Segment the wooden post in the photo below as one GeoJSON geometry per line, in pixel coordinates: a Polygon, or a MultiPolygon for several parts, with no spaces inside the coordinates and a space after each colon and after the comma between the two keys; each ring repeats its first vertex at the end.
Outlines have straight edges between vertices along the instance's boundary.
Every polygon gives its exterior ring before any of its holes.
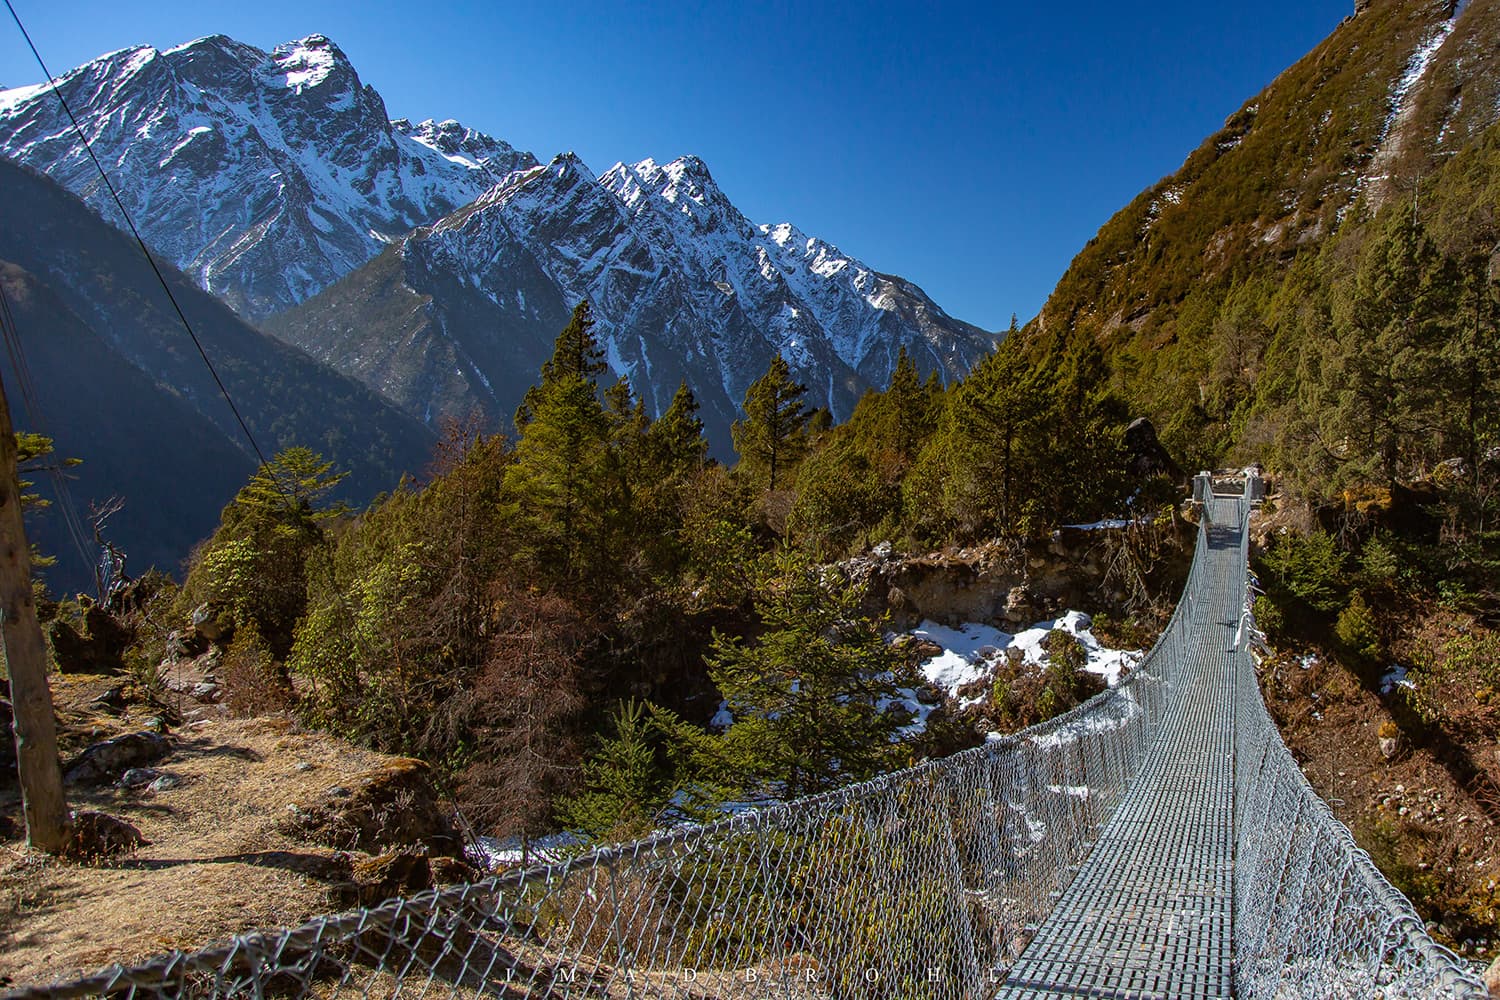
{"type": "Polygon", "coordinates": [[[32,586],[29,548],[24,531],[17,467],[17,447],[3,385],[0,381],[0,619],[13,713],[13,725],[28,842],[34,848],[54,854],[62,853],[69,837],[69,815],[61,781],[54,712],[46,675],[46,651],[37,617],[32,586]]]}

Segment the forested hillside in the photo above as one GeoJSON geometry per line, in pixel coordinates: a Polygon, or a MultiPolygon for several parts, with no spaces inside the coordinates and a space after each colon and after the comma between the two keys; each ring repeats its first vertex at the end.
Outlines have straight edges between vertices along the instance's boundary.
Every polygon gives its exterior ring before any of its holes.
{"type": "MultiPolygon", "coordinates": [[[[308,723],[385,751],[420,756],[450,776],[463,811],[484,832],[532,837],[564,828],[616,835],[737,801],[815,792],[982,739],[992,718],[1020,725],[1067,708],[1097,688],[1081,670],[1088,653],[1069,632],[1043,644],[1060,666],[1033,678],[1017,659],[1006,682],[979,696],[981,720],[904,729],[916,687],[914,646],[888,642],[889,622],[854,575],[827,564],[876,546],[923,549],[986,540],[1014,546],[1025,572],[1026,539],[1046,539],[1056,524],[1114,514],[1170,518],[1179,484],[1159,469],[1127,471],[1123,406],[1111,393],[1099,350],[1082,338],[1038,367],[1003,346],[959,386],[946,390],[901,353],[890,389],[866,393],[849,422],[833,427],[778,356],[748,390],[733,434],[738,460],[729,468],[711,460],[693,394],[684,387],[654,420],[624,379],[609,380],[587,303],[577,307],[521,407],[514,439],[459,422],[448,425],[429,471],[358,512],[334,501],[342,473],[308,448],[288,449],[247,481],[193,559],[181,588],[162,577],[143,581],[114,609],[127,647],[117,655],[147,687],[189,669],[212,699],[237,714],[289,710],[308,723]]],[[[92,611],[67,603],[53,610],[53,635],[90,637],[92,611]]],[[[1143,615],[1139,636],[1157,609],[1141,591],[1121,602],[1143,615]]]]}

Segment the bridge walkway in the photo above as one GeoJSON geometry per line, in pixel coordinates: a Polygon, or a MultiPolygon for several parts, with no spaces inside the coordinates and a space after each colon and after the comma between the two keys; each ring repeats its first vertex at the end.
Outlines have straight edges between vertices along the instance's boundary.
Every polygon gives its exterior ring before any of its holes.
{"type": "Polygon", "coordinates": [[[1008,975],[996,996],[1001,1000],[1075,1000],[1080,997],[1128,1000],[1228,997],[1233,995],[1235,669],[1232,656],[1244,597],[1245,571],[1240,554],[1240,500],[1216,496],[1209,504],[1208,567],[1211,584],[1193,607],[1180,697],[1175,698],[1142,769],[1079,870],[1008,975]]]}

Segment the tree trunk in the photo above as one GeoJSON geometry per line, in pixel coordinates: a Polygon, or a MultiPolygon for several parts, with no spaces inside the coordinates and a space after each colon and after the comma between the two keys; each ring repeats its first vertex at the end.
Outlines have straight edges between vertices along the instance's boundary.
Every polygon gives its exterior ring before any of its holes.
{"type": "Polygon", "coordinates": [[[3,641],[14,719],[13,725],[28,842],[32,847],[53,854],[62,852],[68,839],[68,812],[61,781],[53,709],[46,673],[46,652],[36,613],[32,587],[29,548],[25,537],[18,484],[16,441],[3,388],[0,384],[0,614],[3,618],[3,641]]]}

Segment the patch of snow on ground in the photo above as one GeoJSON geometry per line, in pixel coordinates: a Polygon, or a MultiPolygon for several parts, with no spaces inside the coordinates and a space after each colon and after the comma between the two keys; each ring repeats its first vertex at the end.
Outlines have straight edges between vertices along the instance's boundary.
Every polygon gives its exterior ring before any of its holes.
{"type": "MultiPolygon", "coordinates": [[[[963,708],[979,703],[983,696],[960,697],[959,690],[965,686],[992,675],[995,665],[1013,649],[1018,651],[1023,662],[1040,667],[1047,663],[1048,655],[1042,647],[1047,635],[1056,629],[1076,637],[1088,655],[1084,670],[1099,676],[1111,687],[1118,686],[1123,676],[1139,662],[1143,654],[1139,651],[1117,650],[1102,646],[1090,631],[1091,617],[1082,612],[1069,611],[1057,619],[1038,623],[1030,628],[1013,635],[991,625],[968,623],[949,627],[926,620],[908,634],[941,646],[943,651],[920,663],[917,670],[925,680],[963,708]]],[[[913,722],[902,730],[902,736],[915,735],[923,730],[932,708],[918,700],[914,690],[902,689],[893,703],[902,703],[912,713],[913,722]]]]}
{"type": "Polygon", "coordinates": [[[523,853],[520,838],[512,837],[503,839],[483,836],[477,837],[465,852],[486,871],[517,866],[524,862],[531,865],[556,863],[564,860],[584,843],[575,833],[563,832],[531,840],[523,853]]]}
{"type": "Polygon", "coordinates": [[[1391,694],[1399,687],[1414,689],[1415,685],[1408,677],[1408,670],[1405,666],[1398,664],[1392,664],[1380,679],[1380,694],[1385,695],[1391,694]]]}
{"type": "Polygon", "coordinates": [[[910,634],[918,638],[931,641],[944,648],[943,652],[922,663],[918,670],[928,682],[942,689],[952,698],[957,698],[959,688],[984,676],[988,672],[987,664],[1012,642],[1012,637],[996,628],[980,624],[965,624],[954,628],[925,621],[910,634]]]}
{"type": "Polygon", "coordinates": [[[1072,524],[1063,526],[1070,529],[1088,531],[1099,530],[1117,530],[1126,528],[1135,523],[1143,523],[1122,519],[1107,519],[1085,524],[1072,524]]]}

